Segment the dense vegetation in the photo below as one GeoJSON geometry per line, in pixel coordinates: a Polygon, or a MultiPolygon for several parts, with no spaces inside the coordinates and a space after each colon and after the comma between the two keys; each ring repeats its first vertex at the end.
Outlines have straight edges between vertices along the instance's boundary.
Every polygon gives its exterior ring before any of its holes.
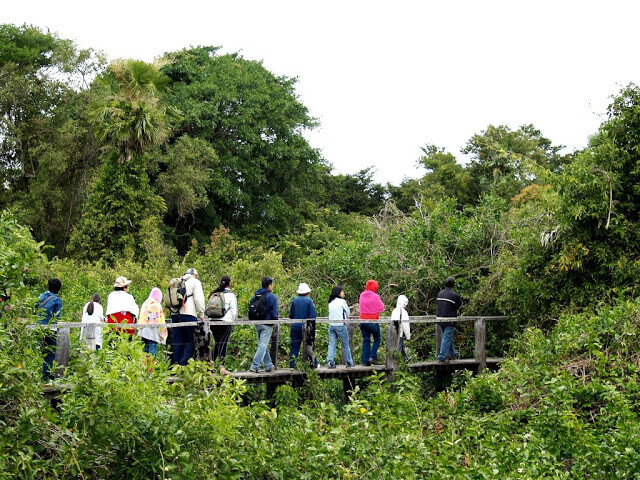
{"type": "MultiPolygon", "coordinates": [[[[35,28],[0,24],[0,293],[12,296],[0,318],[0,478],[532,478],[633,478],[639,467],[638,364],[640,249],[640,177],[640,88],[630,83],[613,98],[605,120],[583,150],[566,155],[531,124],[515,128],[491,125],[471,138],[463,151],[473,159],[466,165],[438,146],[425,144],[420,162],[426,174],[397,186],[375,184],[371,168],[352,175],[331,175],[331,167],[302,135],[317,123],[295,95],[295,79],[274,76],[259,63],[206,46],[166,53],[153,64],[127,59],[108,63],[98,54],[35,28]],[[345,405],[336,384],[311,380],[305,389],[279,388],[273,405],[265,402],[261,390],[210,374],[208,366],[194,363],[179,372],[161,357],[150,372],[139,343],[122,342],[93,356],[83,355],[76,336],[66,379],[76,385],[56,411],[41,398],[39,333],[23,326],[32,318],[32,303],[52,275],[63,279],[63,321],[77,321],[82,306],[95,291],[106,297],[116,276],[128,276],[137,301],[189,267],[197,268],[207,291],[222,274],[230,274],[243,312],[262,275],[273,275],[283,311],[301,280],[310,284],[320,314],[325,314],[330,288],[343,284],[352,304],[368,278],[377,278],[384,302],[391,306],[400,292],[409,296],[411,314],[435,313],[434,299],[444,277],[454,274],[468,314],[509,314],[510,320],[490,330],[490,354],[510,356],[499,372],[475,377],[457,373],[446,392],[435,393],[428,378],[401,373],[392,385],[375,376],[361,383],[345,405]],[[178,373],[184,381],[169,385],[165,378],[178,373]]],[[[255,340],[250,328],[238,328],[233,333],[229,367],[246,369],[255,340]]],[[[432,330],[416,328],[411,347],[416,356],[433,358],[432,330]]],[[[326,352],[326,330],[319,329],[317,351],[326,352]]],[[[462,331],[463,354],[471,351],[462,331]]]]}

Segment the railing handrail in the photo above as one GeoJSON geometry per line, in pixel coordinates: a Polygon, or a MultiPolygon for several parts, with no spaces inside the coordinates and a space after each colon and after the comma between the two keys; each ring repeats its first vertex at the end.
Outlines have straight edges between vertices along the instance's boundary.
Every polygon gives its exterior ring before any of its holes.
{"type": "Polygon", "coordinates": [[[30,328],[47,327],[51,329],[63,329],[80,328],[90,326],[102,326],[112,328],[138,329],[143,328],[178,328],[205,324],[210,325],[248,325],[267,324],[282,325],[299,323],[314,320],[318,323],[339,323],[352,324],[367,323],[390,324],[397,321],[407,322],[411,324],[435,324],[444,322],[459,323],[481,320],[488,321],[497,321],[506,320],[508,316],[470,316],[448,317],[437,317],[433,315],[416,316],[401,320],[388,317],[372,320],[368,319],[350,318],[342,320],[331,320],[327,317],[322,317],[303,319],[293,319],[283,318],[275,320],[250,320],[243,318],[234,321],[210,320],[203,321],[157,324],[90,322],[58,322],[45,325],[39,324],[26,324],[30,328]]]}

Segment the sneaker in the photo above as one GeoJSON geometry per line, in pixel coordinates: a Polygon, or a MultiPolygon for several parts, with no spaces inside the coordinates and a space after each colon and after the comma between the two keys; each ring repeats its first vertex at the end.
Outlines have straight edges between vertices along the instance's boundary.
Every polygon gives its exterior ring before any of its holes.
{"type": "Polygon", "coordinates": [[[367,363],[369,365],[378,365],[378,363],[377,359],[370,358],[367,363]]]}
{"type": "Polygon", "coordinates": [[[251,369],[250,367],[249,372],[255,373],[258,373],[258,369],[252,368],[251,369]]]}
{"type": "Polygon", "coordinates": [[[346,368],[351,368],[355,367],[355,363],[350,363],[352,364],[348,364],[347,363],[346,368]]]}
{"type": "Polygon", "coordinates": [[[336,367],[335,363],[328,363],[327,366],[327,368],[331,369],[335,369],[336,367]]]}
{"type": "Polygon", "coordinates": [[[267,373],[272,371],[275,370],[275,367],[271,367],[269,368],[265,368],[264,372],[265,371],[267,373]]]}
{"type": "Polygon", "coordinates": [[[449,360],[447,359],[439,359],[437,360],[439,364],[448,364],[449,362],[449,360]]]}

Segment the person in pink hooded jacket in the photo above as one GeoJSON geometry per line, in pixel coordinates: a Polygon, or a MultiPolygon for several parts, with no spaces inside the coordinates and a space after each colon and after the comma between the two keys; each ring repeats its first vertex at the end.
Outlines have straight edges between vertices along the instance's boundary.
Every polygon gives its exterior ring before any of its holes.
{"type": "Polygon", "coordinates": [[[361,294],[359,299],[360,319],[365,321],[360,323],[360,328],[363,339],[362,355],[361,359],[363,365],[367,366],[378,363],[377,354],[381,337],[379,324],[370,320],[379,320],[380,313],[384,311],[385,306],[377,292],[379,283],[372,279],[367,281],[365,289],[361,294]],[[373,337],[373,344],[371,344],[371,337],[373,337]]]}

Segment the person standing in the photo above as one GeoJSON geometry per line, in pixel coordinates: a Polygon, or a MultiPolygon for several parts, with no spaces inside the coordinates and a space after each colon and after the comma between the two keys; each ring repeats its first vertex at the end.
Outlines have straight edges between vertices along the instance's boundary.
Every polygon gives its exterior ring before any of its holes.
{"type": "Polygon", "coordinates": [[[369,366],[378,362],[377,354],[381,339],[379,323],[370,321],[379,319],[380,313],[384,311],[385,306],[377,292],[379,283],[372,279],[367,281],[365,289],[361,294],[359,299],[360,319],[366,321],[360,323],[360,328],[363,340],[362,354],[361,359],[363,365],[369,366]],[[370,342],[373,336],[373,344],[370,342]]]}
{"type": "Polygon", "coordinates": [[[296,292],[298,295],[292,299],[289,311],[289,319],[307,319],[306,326],[303,322],[291,324],[291,340],[290,363],[290,368],[295,368],[297,359],[299,354],[303,336],[303,329],[306,328],[307,332],[307,343],[310,347],[310,353],[312,353],[311,363],[314,367],[317,366],[317,361],[313,352],[313,346],[315,334],[315,329],[316,309],[313,301],[309,296],[311,289],[306,283],[300,283],[296,292]]]}
{"type": "Polygon", "coordinates": [[[232,330],[232,325],[229,323],[236,320],[238,315],[237,304],[237,298],[231,287],[231,278],[227,275],[223,275],[220,280],[219,286],[211,293],[222,292],[224,297],[224,315],[219,319],[221,322],[211,324],[211,329],[214,339],[214,344],[212,358],[214,362],[219,358],[220,362],[219,372],[223,375],[228,375],[231,373],[224,367],[228,344],[232,330]]]}
{"type": "MultiPolygon", "coordinates": [[[[445,281],[445,288],[437,294],[437,307],[436,320],[458,317],[458,311],[462,304],[462,300],[458,293],[454,291],[455,281],[454,277],[448,277],[445,281]]],[[[453,342],[455,322],[438,322],[439,327],[442,329],[442,338],[440,351],[437,357],[438,362],[442,363],[446,363],[451,359],[457,359],[459,354],[453,342]]]]}
{"type": "Polygon", "coordinates": [[[82,321],[83,324],[90,324],[81,328],[80,335],[81,340],[83,340],[89,351],[96,351],[102,348],[103,341],[102,338],[102,328],[98,325],[104,321],[104,310],[101,303],[101,297],[96,293],[91,296],[89,302],[85,304],[83,308],[82,321]]]}
{"type": "Polygon", "coordinates": [[[348,318],[350,311],[349,307],[345,299],[345,293],[342,287],[336,285],[332,290],[329,299],[329,320],[334,320],[329,325],[329,345],[327,359],[327,364],[328,368],[336,368],[334,360],[338,339],[342,346],[343,358],[348,368],[354,367],[354,363],[349,343],[349,337],[347,327],[344,321],[348,318]]]}
{"type": "MultiPolygon", "coordinates": [[[[278,303],[277,298],[273,293],[273,279],[265,276],[262,280],[262,288],[256,291],[249,305],[249,320],[278,320],[278,303]]],[[[268,346],[273,330],[273,324],[266,323],[254,325],[257,336],[258,345],[250,367],[250,372],[257,373],[263,364],[266,372],[270,372],[275,368],[269,352],[268,346]]]]}
{"type": "MultiPolygon", "coordinates": [[[[162,292],[159,288],[155,287],[151,291],[149,296],[143,303],[140,309],[139,324],[152,325],[165,325],[165,316],[164,309],[162,305],[162,292]]],[[[168,332],[166,327],[143,327],[138,330],[138,334],[144,343],[144,352],[156,357],[158,343],[165,345],[168,332]]]]}
{"type": "MultiPolygon", "coordinates": [[[[177,314],[172,314],[172,322],[176,324],[190,322],[195,322],[199,319],[204,323],[205,300],[202,285],[198,277],[198,271],[194,268],[189,268],[183,277],[185,290],[184,302],[177,314]]],[[[194,338],[195,326],[175,327],[172,333],[173,362],[185,366],[188,364],[188,360],[193,358],[195,349],[194,338]]]]}
{"type": "Polygon", "coordinates": [[[399,349],[406,362],[408,360],[408,356],[405,350],[404,339],[410,340],[411,336],[410,327],[410,318],[405,308],[408,306],[408,298],[404,295],[399,295],[397,301],[397,307],[392,311],[391,320],[395,321],[399,321],[399,349]]]}
{"type": "MultiPolygon", "coordinates": [[[[108,295],[105,315],[108,323],[119,323],[134,324],[139,313],[138,306],[133,296],[129,293],[129,286],[132,281],[123,276],[119,276],[114,283],[114,290],[108,295]]],[[[127,333],[130,339],[135,332],[135,329],[120,329],[118,333],[127,333]]]]}
{"type": "MultiPolygon", "coordinates": [[[[61,314],[62,304],[62,300],[59,295],[62,284],[58,278],[48,279],[48,290],[40,295],[36,303],[37,323],[40,325],[49,325],[54,318],[59,319],[61,314]]],[[[47,328],[44,333],[43,340],[43,358],[42,377],[45,382],[50,382],[53,378],[53,363],[55,359],[55,354],[57,346],[57,329],[53,329],[47,328]]]]}

